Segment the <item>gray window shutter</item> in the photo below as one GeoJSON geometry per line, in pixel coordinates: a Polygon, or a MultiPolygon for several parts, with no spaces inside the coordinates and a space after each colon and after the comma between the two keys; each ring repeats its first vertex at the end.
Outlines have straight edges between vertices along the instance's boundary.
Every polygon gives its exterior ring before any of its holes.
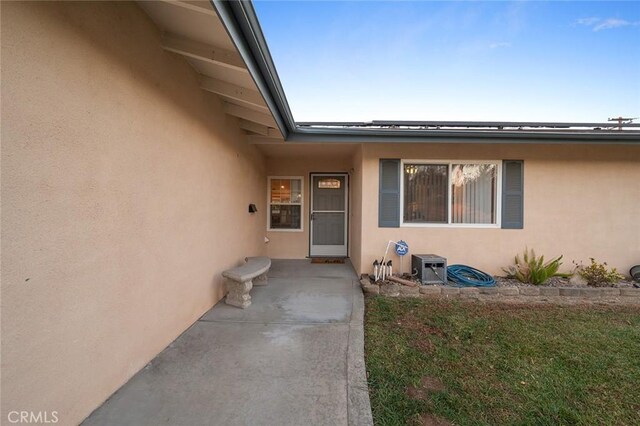
{"type": "Polygon", "coordinates": [[[502,229],[523,229],[524,215],[524,162],[521,160],[503,160],[503,167],[502,204],[502,229]]]}
{"type": "Polygon", "coordinates": [[[399,227],[400,223],[400,159],[380,159],[379,169],[380,171],[379,194],[379,227],[399,227]]]}

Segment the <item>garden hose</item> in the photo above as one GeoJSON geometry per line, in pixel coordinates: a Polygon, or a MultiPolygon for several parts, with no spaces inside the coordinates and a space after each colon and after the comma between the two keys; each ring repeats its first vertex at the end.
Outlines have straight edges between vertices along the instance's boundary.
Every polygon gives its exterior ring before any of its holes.
{"type": "Polygon", "coordinates": [[[488,287],[495,286],[495,279],[490,275],[472,267],[465,265],[452,265],[447,268],[447,277],[449,281],[451,281],[460,286],[469,287],[488,287]]]}

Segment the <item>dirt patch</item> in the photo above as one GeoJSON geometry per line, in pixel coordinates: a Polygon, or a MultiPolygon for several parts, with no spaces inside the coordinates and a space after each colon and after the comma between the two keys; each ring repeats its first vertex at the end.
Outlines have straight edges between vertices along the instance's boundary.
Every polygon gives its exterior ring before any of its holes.
{"type": "Polygon", "coordinates": [[[414,314],[413,316],[413,311],[410,311],[409,313],[401,318],[400,323],[406,328],[418,332],[422,336],[433,335],[441,337],[444,337],[445,335],[444,331],[437,327],[426,324],[418,319],[414,314]]]}
{"type": "Polygon", "coordinates": [[[430,392],[440,392],[445,389],[444,384],[437,378],[428,376],[424,376],[421,380],[421,384],[424,389],[430,392]]]}
{"type": "Polygon", "coordinates": [[[435,349],[435,345],[427,338],[422,337],[415,340],[414,339],[413,345],[414,347],[422,352],[427,354],[432,353],[435,349]]]}
{"type": "Polygon", "coordinates": [[[406,391],[407,396],[412,399],[415,400],[419,400],[423,401],[428,399],[428,392],[425,390],[417,387],[411,386],[409,386],[406,391]]]}
{"type": "Polygon", "coordinates": [[[450,426],[454,424],[441,418],[431,414],[421,414],[413,423],[414,425],[419,426],[450,426]]]}
{"type": "Polygon", "coordinates": [[[419,387],[409,386],[406,391],[407,395],[411,398],[417,400],[427,400],[430,393],[443,391],[445,388],[443,383],[437,378],[428,376],[425,376],[421,379],[419,387]]]}
{"type": "Polygon", "coordinates": [[[400,286],[396,283],[388,282],[390,283],[384,282],[380,287],[379,293],[383,295],[385,295],[393,297],[397,297],[399,294],[400,290],[400,286]]]}
{"type": "Polygon", "coordinates": [[[428,336],[433,336],[444,337],[445,333],[439,328],[426,324],[415,317],[416,316],[408,315],[410,316],[405,316],[399,321],[403,328],[408,329],[414,332],[414,337],[411,342],[412,346],[424,353],[432,353],[435,349],[435,345],[428,336]]]}

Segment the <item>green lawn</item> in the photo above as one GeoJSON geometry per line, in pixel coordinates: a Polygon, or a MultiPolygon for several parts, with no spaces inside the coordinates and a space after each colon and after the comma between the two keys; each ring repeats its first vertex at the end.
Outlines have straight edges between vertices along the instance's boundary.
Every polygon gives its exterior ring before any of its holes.
{"type": "Polygon", "coordinates": [[[374,297],[366,300],[365,351],[372,408],[376,425],[426,424],[467,424],[508,425],[640,424],[640,309],[625,307],[581,307],[502,305],[411,299],[393,299],[374,297]]]}

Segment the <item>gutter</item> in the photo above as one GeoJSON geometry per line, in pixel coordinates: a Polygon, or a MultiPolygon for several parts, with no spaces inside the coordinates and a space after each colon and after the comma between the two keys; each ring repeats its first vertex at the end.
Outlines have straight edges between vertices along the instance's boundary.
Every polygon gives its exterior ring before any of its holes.
{"type": "Polygon", "coordinates": [[[315,129],[298,129],[289,135],[287,141],[311,143],[317,142],[358,143],[370,142],[427,143],[468,143],[491,144],[533,144],[537,143],[552,144],[640,144],[640,131],[626,131],[588,132],[570,131],[566,132],[544,131],[511,131],[445,130],[422,130],[418,131],[406,130],[387,130],[349,129],[337,130],[315,129]]]}

